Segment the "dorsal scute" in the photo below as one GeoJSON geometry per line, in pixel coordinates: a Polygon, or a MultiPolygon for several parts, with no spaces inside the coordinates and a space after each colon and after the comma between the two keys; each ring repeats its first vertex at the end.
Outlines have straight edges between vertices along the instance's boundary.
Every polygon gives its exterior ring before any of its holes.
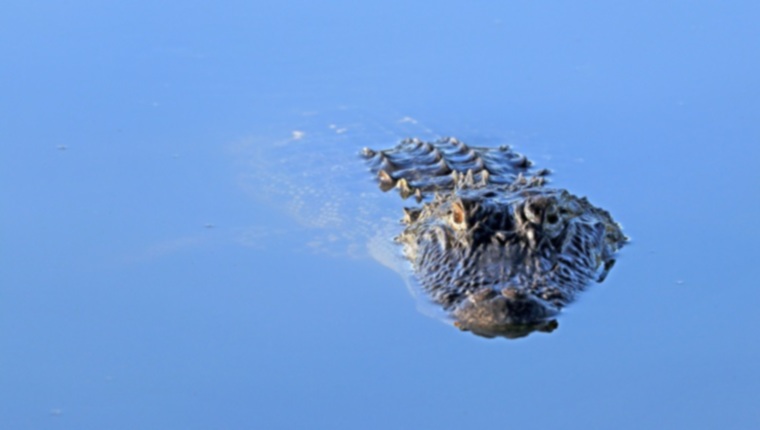
{"type": "Polygon", "coordinates": [[[532,164],[526,157],[514,151],[507,144],[496,148],[472,147],[453,137],[445,137],[429,143],[416,138],[404,139],[393,148],[385,150],[374,150],[366,148],[361,152],[370,168],[378,177],[381,188],[384,192],[394,188],[398,188],[404,198],[414,194],[421,200],[436,191],[452,191],[458,188],[469,187],[481,187],[489,184],[504,185],[525,181],[532,164]]]}

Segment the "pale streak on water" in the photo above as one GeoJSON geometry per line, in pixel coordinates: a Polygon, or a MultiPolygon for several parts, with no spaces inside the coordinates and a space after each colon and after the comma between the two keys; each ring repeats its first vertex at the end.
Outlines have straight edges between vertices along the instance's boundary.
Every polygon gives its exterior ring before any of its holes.
{"type": "Polygon", "coordinates": [[[393,146],[405,138],[436,139],[441,137],[418,120],[400,113],[366,112],[354,107],[339,107],[320,111],[297,112],[287,121],[272,127],[270,133],[249,136],[231,146],[240,167],[239,184],[257,201],[278,208],[303,229],[297,230],[303,246],[313,252],[338,258],[371,258],[399,274],[402,282],[416,301],[420,312],[450,322],[419,288],[412,275],[410,265],[401,257],[399,247],[393,240],[401,230],[402,206],[415,204],[411,199],[405,203],[395,191],[383,194],[359,155],[362,148],[382,149],[393,146]]]}

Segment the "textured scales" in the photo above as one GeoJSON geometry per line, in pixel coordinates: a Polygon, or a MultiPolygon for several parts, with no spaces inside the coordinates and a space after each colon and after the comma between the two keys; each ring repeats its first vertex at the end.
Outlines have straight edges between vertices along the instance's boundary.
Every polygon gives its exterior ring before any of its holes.
{"type": "Polygon", "coordinates": [[[411,262],[416,276],[424,290],[453,317],[460,328],[485,336],[522,337],[535,330],[551,331],[558,326],[554,317],[593,281],[602,282],[615,262],[615,254],[628,240],[608,212],[564,190],[545,187],[546,169],[528,176],[531,162],[508,147],[490,148],[471,147],[451,137],[433,142],[407,139],[391,149],[378,151],[364,149],[363,154],[383,191],[398,189],[403,198],[415,196],[419,206],[404,209],[406,229],[395,239],[402,244],[405,257],[411,262]]]}

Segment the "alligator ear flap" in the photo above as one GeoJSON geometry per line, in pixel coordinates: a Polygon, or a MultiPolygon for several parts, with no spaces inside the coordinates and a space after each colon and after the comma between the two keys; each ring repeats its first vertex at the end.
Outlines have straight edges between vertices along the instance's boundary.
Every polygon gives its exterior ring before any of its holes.
{"type": "Polygon", "coordinates": [[[466,228],[467,226],[466,212],[464,207],[461,201],[457,201],[452,204],[452,221],[455,227],[462,228],[466,228]]]}

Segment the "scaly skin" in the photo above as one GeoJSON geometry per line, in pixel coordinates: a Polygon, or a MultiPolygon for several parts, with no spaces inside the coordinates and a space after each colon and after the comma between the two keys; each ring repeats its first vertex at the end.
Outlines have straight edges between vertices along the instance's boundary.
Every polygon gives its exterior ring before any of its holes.
{"type": "Polygon", "coordinates": [[[506,147],[492,149],[470,147],[455,139],[447,138],[430,143],[408,138],[392,149],[377,152],[366,148],[363,152],[383,191],[398,189],[403,198],[414,195],[420,206],[405,209],[405,230],[398,238],[419,282],[432,298],[455,319],[457,326],[483,336],[522,337],[533,331],[551,331],[558,326],[554,317],[592,281],[602,282],[615,261],[615,254],[627,241],[620,227],[607,212],[564,190],[545,187],[546,169],[526,178],[531,162],[506,147]]]}

